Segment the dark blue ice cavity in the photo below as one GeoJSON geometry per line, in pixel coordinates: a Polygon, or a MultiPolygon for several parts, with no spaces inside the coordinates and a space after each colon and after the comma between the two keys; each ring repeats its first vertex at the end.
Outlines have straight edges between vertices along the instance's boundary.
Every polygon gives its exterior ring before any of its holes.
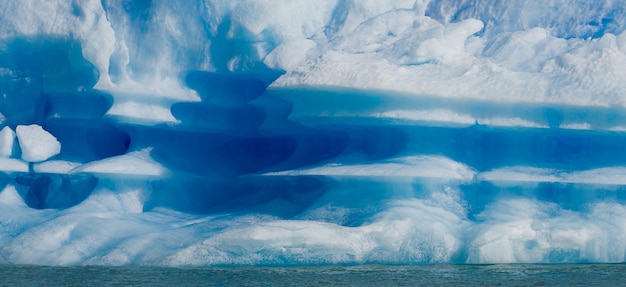
{"type": "Polygon", "coordinates": [[[99,91],[89,90],[91,91],[69,92],[42,92],[42,99],[44,102],[44,111],[43,115],[44,119],[49,118],[80,119],[97,119],[102,118],[111,107],[113,103],[113,99],[111,95],[99,91]]]}
{"type": "Polygon", "coordinates": [[[408,136],[405,131],[395,127],[386,127],[380,126],[366,127],[358,126],[347,130],[350,136],[350,144],[348,148],[350,152],[356,153],[362,155],[363,159],[368,161],[384,159],[391,157],[397,154],[405,148],[408,141],[408,136]]]}
{"type": "Polygon", "coordinates": [[[108,121],[100,119],[93,119],[79,120],[73,119],[51,118],[42,123],[43,128],[53,134],[62,145],[61,153],[56,157],[65,160],[87,162],[124,154],[129,149],[131,138],[126,132],[118,128],[108,121]]]}
{"type": "Polygon", "coordinates": [[[91,175],[80,174],[74,175],[31,174],[16,176],[15,181],[18,185],[18,189],[22,191],[20,194],[29,207],[37,209],[45,209],[49,208],[62,209],[73,206],[81,202],[89,196],[96,186],[98,182],[97,178],[91,175]]]}
{"type": "Polygon", "coordinates": [[[199,130],[214,130],[231,131],[240,134],[245,134],[254,131],[262,125],[265,119],[264,112],[250,105],[244,105],[240,107],[226,107],[214,105],[202,105],[195,103],[176,103],[171,108],[172,115],[182,122],[182,125],[199,130]]]}
{"type": "Polygon", "coordinates": [[[213,104],[232,105],[241,105],[247,103],[253,99],[259,97],[265,92],[266,84],[261,80],[257,78],[243,75],[233,74],[234,75],[197,71],[192,71],[186,74],[185,82],[187,86],[197,91],[200,96],[205,103],[211,100],[213,104]]]}
{"type": "MultiPolygon", "coordinates": [[[[517,128],[502,128],[477,125],[466,127],[444,127],[401,125],[396,125],[392,128],[370,127],[371,132],[361,134],[359,142],[365,142],[373,147],[365,149],[358,145],[354,149],[374,159],[383,159],[398,154],[433,154],[445,156],[481,171],[502,167],[519,165],[538,166],[571,170],[580,170],[626,163],[626,154],[621,148],[626,142],[626,136],[620,132],[555,129],[517,128]],[[371,137],[366,136],[371,133],[371,137]]],[[[361,125],[340,125],[332,128],[336,130],[355,131],[369,131],[361,125]]],[[[386,125],[385,121],[381,123],[374,125],[386,125]]]]}
{"type": "Polygon", "coordinates": [[[191,88],[196,90],[202,101],[198,103],[177,103],[171,106],[172,115],[177,118],[185,129],[212,131],[219,131],[232,134],[247,135],[253,134],[265,122],[266,112],[262,109],[248,103],[265,93],[266,83],[254,77],[242,75],[233,75],[195,71],[186,73],[185,83],[191,88]]]}
{"type": "Polygon", "coordinates": [[[193,213],[240,212],[256,212],[289,218],[295,216],[305,210],[326,191],[326,179],[310,177],[259,177],[253,176],[235,177],[223,176],[217,177],[179,175],[169,180],[154,182],[152,195],[144,208],[148,210],[160,206],[193,213]]]}
{"type": "Polygon", "coordinates": [[[193,132],[156,128],[142,131],[138,138],[142,138],[142,142],[154,146],[153,155],[171,169],[197,174],[210,174],[237,175],[261,171],[288,158],[294,151],[296,143],[285,137],[247,137],[201,132],[193,132]]]}

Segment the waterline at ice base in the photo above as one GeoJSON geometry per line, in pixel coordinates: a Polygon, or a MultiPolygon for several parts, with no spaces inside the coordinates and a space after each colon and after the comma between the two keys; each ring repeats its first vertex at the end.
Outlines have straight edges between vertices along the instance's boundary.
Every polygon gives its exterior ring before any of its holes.
{"type": "Polygon", "coordinates": [[[492,1],[440,0],[381,1],[377,0],[261,1],[255,0],[149,1],[78,0],[68,1],[6,0],[0,6],[0,264],[71,265],[137,265],[164,266],[485,263],[625,263],[626,257],[626,7],[620,1],[520,0],[492,1]]]}

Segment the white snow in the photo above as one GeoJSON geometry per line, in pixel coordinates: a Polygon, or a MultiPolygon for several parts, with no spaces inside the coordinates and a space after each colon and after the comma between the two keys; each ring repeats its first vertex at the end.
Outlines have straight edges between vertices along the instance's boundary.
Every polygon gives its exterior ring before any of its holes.
{"type": "Polygon", "coordinates": [[[38,125],[27,125],[29,126],[19,125],[16,129],[17,138],[22,152],[22,159],[29,162],[37,162],[44,161],[60,153],[61,149],[61,143],[51,134],[38,125]]]}
{"type": "Polygon", "coordinates": [[[496,169],[478,174],[477,179],[486,181],[490,181],[498,183],[503,182],[557,182],[564,183],[587,184],[614,185],[626,185],[626,167],[607,167],[578,171],[568,171],[546,168],[522,166],[515,166],[496,169]]]}
{"type": "Polygon", "coordinates": [[[0,157],[12,157],[16,136],[15,132],[10,128],[10,127],[6,126],[1,130],[0,131],[0,157]]]}
{"type": "Polygon", "coordinates": [[[9,206],[23,207],[27,207],[23,200],[19,195],[16,189],[13,185],[8,185],[1,191],[0,192],[0,205],[9,206]]]}
{"type": "Polygon", "coordinates": [[[136,175],[145,176],[161,176],[166,173],[167,169],[157,162],[152,159],[150,155],[150,149],[144,149],[144,150],[133,152],[123,155],[108,158],[79,166],[71,171],[74,173],[84,173],[111,174],[121,176],[129,175],[130,176],[136,175]]]}
{"type": "Polygon", "coordinates": [[[80,166],[80,163],[64,161],[56,160],[52,160],[34,164],[34,172],[41,173],[67,174],[68,173],[79,166],[80,166]]]}
{"type": "Polygon", "coordinates": [[[384,176],[395,177],[411,177],[436,178],[462,180],[472,180],[476,172],[463,164],[441,156],[409,156],[405,157],[392,159],[379,162],[347,165],[331,164],[306,169],[267,173],[266,175],[315,175],[338,176],[355,176],[378,177],[384,176]]]}
{"type": "Polygon", "coordinates": [[[107,115],[118,119],[125,122],[133,122],[149,124],[170,123],[177,123],[179,122],[171,113],[169,105],[165,105],[145,104],[141,102],[129,101],[130,102],[115,103],[107,113],[107,115]]]}
{"type": "Polygon", "coordinates": [[[29,170],[28,163],[18,159],[10,158],[0,158],[0,171],[9,172],[28,172],[29,170]]]}
{"type": "Polygon", "coordinates": [[[626,241],[613,239],[621,237],[626,231],[626,222],[623,218],[626,213],[624,206],[616,203],[598,203],[588,205],[589,212],[584,214],[564,209],[552,204],[539,202],[531,199],[514,198],[502,200],[490,205],[478,217],[482,222],[469,229],[470,236],[467,263],[516,263],[572,260],[581,261],[594,261],[600,259],[604,262],[621,262],[625,259],[626,241]]]}

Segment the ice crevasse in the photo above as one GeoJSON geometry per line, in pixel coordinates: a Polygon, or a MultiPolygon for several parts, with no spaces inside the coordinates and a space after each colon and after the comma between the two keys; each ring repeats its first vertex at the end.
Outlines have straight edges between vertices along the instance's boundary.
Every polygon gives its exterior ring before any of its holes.
{"type": "Polygon", "coordinates": [[[93,0],[51,1],[9,0],[0,2],[0,263],[59,265],[210,265],[493,263],[544,262],[625,262],[626,250],[626,71],[626,7],[617,1],[472,1],[460,0],[180,1],[125,1],[93,0]]]}

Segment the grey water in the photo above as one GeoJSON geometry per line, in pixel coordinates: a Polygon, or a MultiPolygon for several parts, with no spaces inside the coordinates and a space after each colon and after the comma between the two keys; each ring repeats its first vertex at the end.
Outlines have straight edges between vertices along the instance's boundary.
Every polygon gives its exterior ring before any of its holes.
{"type": "Polygon", "coordinates": [[[484,265],[435,265],[379,265],[260,267],[256,266],[230,267],[195,267],[191,268],[127,266],[119,267],[86,266],[74,267],[20,266],[10,265],[0,266],[0,286],[184,286],[623,286],[626,264],[506,264],[484,265]]]}

